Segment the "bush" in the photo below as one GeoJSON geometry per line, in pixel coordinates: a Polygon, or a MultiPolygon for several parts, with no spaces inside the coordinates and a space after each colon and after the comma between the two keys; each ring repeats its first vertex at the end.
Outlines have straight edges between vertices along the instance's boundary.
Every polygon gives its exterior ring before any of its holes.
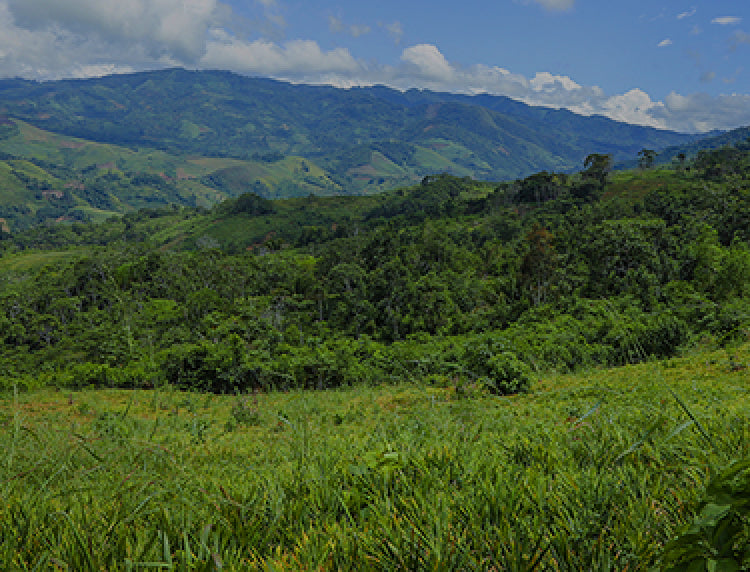
{"type": "Polygon", "coordinates": [[[493,394],[509,394],[521,392],[528,390],[531,379],[531,368],[517,356],[515,352],[508,349],[509,343],[506,338],[495,335],[483,335],[468,340],[459,349],[455,357],[459,364],[473,377],[484,384],[493,394]]]}
{"type": "Polygon", "coordinates": [[[163,356],[164,374],[167,382],[179,388],[219,393],[235,393],[243,391],[248,383],[249,372],[243,359],[242,340],[235,334],[229,336],[228,342],[212,343],[204,340],[198,343],[180,345],[165,352],[163,356]]]}
{"type": "Polygon", "coordinates": [[[486,368],[488,374],[481,379],[490,391],[495,394],[505,395],[517,393],[528,390],[531,382],[531,370],[529,366],[518,358],[515,353],[508,351],[504,351],[494,355],[488,360],[486,368]]]}
{"type": "Polygon", "coordinates": [[[88,387],[110,387],[118,384],[119,380],[118,371],[106,364],[83,363],[74,365],[71,369],[68,383],[66,385],[74,389],[80,389],[88,387]]]}

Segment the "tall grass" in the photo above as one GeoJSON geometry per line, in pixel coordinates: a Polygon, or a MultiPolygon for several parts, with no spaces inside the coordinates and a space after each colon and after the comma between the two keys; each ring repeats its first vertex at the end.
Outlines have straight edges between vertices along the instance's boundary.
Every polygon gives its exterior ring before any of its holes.
{"type": "MultiPolygon", "coordinates": [[[[251,399],[210,396],[169,391],[7,394],[2,402],[0,441],[6,459],[0,465],[0,561],[7,570],[255,570],[635,570],[659,566],[666,545],[690,526],[701,509],[706,485],[735,459],[747,457],[749,439],[747,385],[742,372],[734,371],[716,354],[584,374],[540,379],[530,395],[498,398],[477,391],[416,385],[331,391],[260,394],[251,399]]],[[[747,360],[747,346],[736,357],[747,360]]]]}

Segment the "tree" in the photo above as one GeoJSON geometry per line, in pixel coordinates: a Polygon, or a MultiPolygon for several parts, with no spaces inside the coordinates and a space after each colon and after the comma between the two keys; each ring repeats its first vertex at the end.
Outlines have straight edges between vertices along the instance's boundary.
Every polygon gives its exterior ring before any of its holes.
{"type": "Polygon", "coordinates": [[[685,153],[682,152],[677,155],[678,165],[680,171],[684,170],[687,157],[685,153]]]}
{"type": "Polygon", "coordinates": [[[558,177],[554,174],[543,171],[532,175],[518,182],[518,200],[525,203],[534,202],[538,204],[545,201],[557,198],[560,193],[562,188],[558,177]]]}
{"type": "Polygon", "coordinates": [[[534,305],[538,305],[546,301],[551,288],[557,264],[557,253],[554,246],[554,236],[545,228],[535,223],[525,238],[527,251],[521,262],[520,271],[520,282],[523,288],[528,291],[534,305]]]}
{"type": "Polygon", "coordinates": [[[653,150],[645,148],[638,152],[639,161],[639,165],[641,169],[648,169],[653,167],[657,152],[653,150]]]}
{"type": "Polygon", "coordinates": [[[592,153],[587,156],[584,162],[584,166],[585,170],[581,173],[585,180],[594,180],[598,182],[601,189],[606,184],[607,178],[612,166],[612,155],[606,154],[592,153]]]}

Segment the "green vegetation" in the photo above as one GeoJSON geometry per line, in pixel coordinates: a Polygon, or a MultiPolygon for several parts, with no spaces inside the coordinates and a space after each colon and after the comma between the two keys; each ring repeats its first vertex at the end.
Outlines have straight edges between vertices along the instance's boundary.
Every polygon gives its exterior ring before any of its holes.
{"type": "Polygon", "coordinates": [[[0,217],[4,220],[5,232],[16,232],[39,225],[65,221],[102,221],[115,214],[119,215],[145,208],[156,208],[172,205],[209,207],[227,198],[252,191],[266,198],[335,194],[344,192],[319,166],[299,157],[258,157],[248,160],[173,155],[162,151],[146,149],[138,150],[63,136],[41,130],[23,122],[7,120],[7,129],[15,128],[0,140],[0,217]]]}
{"type": "Polygon", "coordinates": [[[497,398],[448,378],[427,378],[417,383],[313,392],[247,393],[232,397],[162,389],[129,391],[101,390],[61,391],[41,390],[2,398],[0,442],[6,452],[0,467],[0,559],[10,569],[56,568],[82,570],[160,568],[184,570],[396,570],[589,570],[670,568],[689,558],[710,570],[733,561],[747,564],[747,468],[736,459],[747,458],[749,405],[746,375],[735,363],[750,363],[750,345],[724,350],[614,370],[592,370],[580,375],[541,375],[524,396],[497,398]],[[735,536],[716,541],[712,531],[729,515],[735,536]]]}
{"type": "MultiPolygon", "coordinates": [[[[592,149],[611,154],[618,161],[630,159],[643,147],[658,149],[690,142],[696,137],[620,123],[601,117],[582,117],[566,111],[531,107],[504,97],[482,96],[472,97],[416,90],[403,93],[382,87],[343,90],[325,86],[297,85],[215,71],[189,71],[176,69],[114,76],[96,79],[38,83],[16,80],[0,81],[1,112],[49,131],[82,139],[172,155],[232,158],[251,162],[251,170],[276,169],[284,157],[303,157],[311,169],[310,179],[293,172],[286,185],[271,185],[261,176],[242,181],[244,193],[259,178],[280,194],[272,198],[314,194],[369,193],[409,185],[432,173],[442,172],[484,180],[509,180],[543,170],[573,172],[592,149]]],[[[236,172],[217,177],[219,184],[232,185],[236,172]]],[[[107,163],[112,158],[89,163],[107,163]]]]}
{"type": "Polygon", "coordinates": [[[597,365],[618,365],[675,354],[707,336],[721,344],[742,337],[748,325],[747,299],[750,294],[750,192],[745,177],[748,153],[735,148],[696,160],[691,171],[644,170],[613,175],[603,154],[591,157],[581,175],[542,174],[499,186],[444,175],[428,177],[414,187],[370,197],[307,197],[274,202],[249,193],[209,210],[171,207],[138,211],[106,222],[38,227],[2,241],[2,359],[12,374],[32,377],[45,370],[61,384],[86,385],[88,364],[92,364],[91,383],[139,386],[170,384],[219,392],[256,388],[335,387],[364,381],[410,380],[428,375],[458,375],[469,381],[480,381],[498,393],[512,393],[527,386],[526,369],[569,371],[597,365]]]}
{"type": "MultiPolygon", "coordinates": [[[[0,440],[7,454],[0,466],[0,560],[17,569],[91,570],[151,567],[183,569],[424,569],[595,570],[602,569],[739,570],[749,568],[747,374],[750,361],[750,147],[743,141],[661,169],[645,147],[640,169],[615,173],[611,153],[589,153],[579,174],[542,171],[508,183],[492,183],[442,173],[390,192],[361,196],[298,196],[281,200],[246,192],[212,207],[160,204],[112,217],[134,182],[156,188],[164,178],[116,167],[86,179],[86,192],[101,191],[101,221],[63,222],[0,235],[0,440]]],[[[260,154],[253,160],[192,158],[193,169],[206,169],[194,183],[237,195],[243,179],[280,164],[311,176],[321,175],[307,159],[260,154]]],[[[11,157],[5,163],[24,184],[54,185],[65,166],[11,157]]],[[[412,150],[394,143],[368,155],[376,163],[408,161],[412,150]]],[[[7,141],[22,137],[26,126],[15,122],[7,141]]],[[[182,133],[201,133],[186,122],[182,133]]]]}

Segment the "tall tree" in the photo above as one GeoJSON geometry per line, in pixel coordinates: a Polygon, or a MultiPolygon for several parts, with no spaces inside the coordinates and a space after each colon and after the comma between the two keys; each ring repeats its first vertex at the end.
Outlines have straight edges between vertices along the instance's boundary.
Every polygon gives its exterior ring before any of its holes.
{"type": "Polygon", "coordinates": [[[584,161],[584,170],[581,174],[585,180],[596,180],[599,184],[600,188],[605,185],[610,171],[612,170],[613,159],[611,154],[592,153],[588,155],[584,161]]]}
{"type": "Polygon", "coordinates": [[[648,169],[653,167],[657,154],[657,152],[653,150],[645,148],[638,152],[639,162],[640,168],[644,169],[648,169]]]}

